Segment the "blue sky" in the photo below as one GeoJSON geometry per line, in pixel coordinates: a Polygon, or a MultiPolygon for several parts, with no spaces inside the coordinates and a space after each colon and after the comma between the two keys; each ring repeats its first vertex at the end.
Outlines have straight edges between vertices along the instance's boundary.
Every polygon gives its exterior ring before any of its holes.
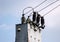
{"type": "MultiPolygon", "coordinates": [[[[21,23],[21,20],[22,10],[27,7],[30,6],[34,8],[34,7],[43,1],[45,0],[0,0],[0,42],[15,42],[15,24],[21,23]]],[[[45,24],[46,26],[44,30],[42,30],[42,42],[60,42],[60,7],[57,8],[51,12],[50,11],[49,15],[46,15],[45,18],[45,24]]],[[[51,9],[60,4],[60,0],[59,1],[47,8],[40,12],[38,12],[42,15],[43,15],[49,11],[51,9]]],[[[46,2],[34,10],[37,11],[38,11],[49,4],[50,3],[56,0],[47,0],[47,2],[46,2]]],[[[28,11],[28,10],[27,9],[27,11],[28,11]]],[[[27,15],[26,14],[26,16],[27,16],[27,15]]]]}

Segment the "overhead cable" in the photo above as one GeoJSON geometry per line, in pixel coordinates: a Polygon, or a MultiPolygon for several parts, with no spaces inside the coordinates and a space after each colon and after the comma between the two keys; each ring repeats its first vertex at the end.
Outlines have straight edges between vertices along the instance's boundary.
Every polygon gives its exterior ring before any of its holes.
{"type": "Polygon", "coordinates": [[[22,13],[25,15],[24,11],[28,8],[31,8],[32,12],[33,11],[35,10],[31,7],[27,7],[25,8],[24,8],[22,13]]]}
{"type": "Polygon", "coordinates": [[[58,5],[45,14],[43,16],[49,15],[47,14],[49,13],[55,9],[60,6],[60,4],[58,5]]]}
{"type": "MultiPolygon", "coordinates": [[[[44,0],[43,2],[39,4],[35,7],[34,8],[34,9],[38,7],[42,4],[48,0],[44,0]]],[[[27,14],[31,11],[33,10],[29,10],[29,11],[24,14],[27,14]]]]}
{"type": "Polygon", "coordinates": [[[51,3],[45,7],[38,11],[39,12],[43,10],[53,4],[57,2],[58,1],[60,0],[57,0],[51,3]]]}
{"type": "MultiPolygon", "coordinates": [[[[45,7],[38,11],[39,12],[50,6],[60,0],[57,0],[51,3],[45,7]]],[[[33,15],[32,14],[31,12],[29,16],[33,15]]]]}

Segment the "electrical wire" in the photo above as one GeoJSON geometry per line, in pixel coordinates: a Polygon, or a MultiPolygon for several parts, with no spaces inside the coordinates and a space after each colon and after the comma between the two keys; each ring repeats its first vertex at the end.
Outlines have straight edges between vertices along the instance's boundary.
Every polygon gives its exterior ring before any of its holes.
{"type": "Polygon", "coordinates": [[[57,0],[51,3],[45,7],[38,11],[39,12],[43,10],[53,4],[57,2],[58,1],[60,0],[57,0]]]}
{"type": "Polygon", "coordinates": [[[60,6],[60,4],[58,5],[45,14],[42,16],[45,16],[49,13],[55,9],[60,6]]]}
{"type": "MultiPolygon", "coordinates": [[[[45,7],[38,11],[39,12],[50,6],[60,0],[57,0],[51,3],[45,7]]],[[[29,16],[32,16],[32,14],[31,12],[29,16]]]]}
{"type": "Polygon", "coordinates": [[[33,12],[34,10],[35,9],[31,7],[28,7],[24,8],[22,13],[25,15],[24,12],[27,8],[32,8],[31,9],[33,12]]]}
{"type": "MultiPolygon", "coordinates": [[[[48,0],[45,0],[39,4],[35,7],[34,8],[34,9],[38,7],[42,4],[48,0]]],[[[29,10],[29,11],[24,14],[27,14],[31,11],[33,10],[29,10]]]]}

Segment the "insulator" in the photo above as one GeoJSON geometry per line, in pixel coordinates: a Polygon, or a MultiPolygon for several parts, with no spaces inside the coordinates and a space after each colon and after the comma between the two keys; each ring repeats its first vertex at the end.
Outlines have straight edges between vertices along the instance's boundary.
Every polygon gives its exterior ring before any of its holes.
{"type": "Polygon", "coordinates": [[[31,23],[31,18],[30,20],[29,15],[26,21],[26,23],[31,23]]]}
{"type": "Polygon", "coordinates": [[[36,21],[36,12],[33,12],[33,22],[36,21]]]}
{"type": "Polygon", "coordinates": [[[25,23],[26,23],[26,17],[25,19],[24,14],[22,14],[22,16],[21,20],[22,24],[25,23]]]}
{"type": "Polygon", "coordinates": [[[44,17],[41,17],[41,26],[45,25],[44,24],[44,17]]]}
{"type": "Polygon", "coordinates": [[[39,23],[40,21],[40,16],[41,18],[40,14],[37,14],[37,21],[35,22],[39,23]]]}

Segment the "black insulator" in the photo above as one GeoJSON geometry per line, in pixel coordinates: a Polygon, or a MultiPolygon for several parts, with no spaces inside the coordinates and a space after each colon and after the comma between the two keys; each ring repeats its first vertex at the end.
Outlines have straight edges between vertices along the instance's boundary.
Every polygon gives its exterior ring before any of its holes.
{"type": "Polygon", "coordinates": [[[40,21],[40,14],[37,14],[37,23],[41,22],[40,21]]]}
{"type": "Polygon", "coordinates": [[[33,23],[36,19],[36,12],[33,12],[33,23]]]}
{"type": "Polygon", "coordinates": [[[45,25],[44,24],[44,17],[41,17],[41,26],[45,25]]]}

